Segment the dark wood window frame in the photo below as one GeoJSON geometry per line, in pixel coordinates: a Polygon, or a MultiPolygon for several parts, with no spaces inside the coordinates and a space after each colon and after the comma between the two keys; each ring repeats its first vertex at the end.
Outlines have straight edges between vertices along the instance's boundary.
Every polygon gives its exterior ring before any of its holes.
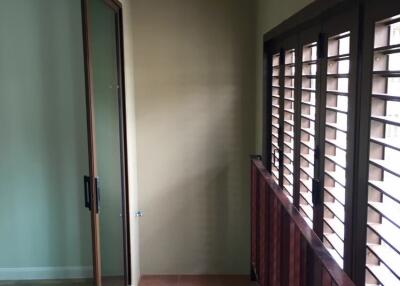
{"type": "MultiPolygon", "coordinates": [[[[317,95],[316,104],[319,108],[315,118],[316,126],[315,134],[318,157],[315,158],[314,175],[316,182],[323,183],[324,179],[324,162],[323,158],[325,142],[326,73],[327,67],[327,46],[329,37],[350,30],[350,61],[348,103],[348,117],[346,170],[346,191],[344,255],[344,269],[357,285],[365,285],[366,233],[368,198],[368,172],[371,102],[370,97],[372,86],[373,48],[375,23],[380,20],[400,14],[400,2],[396,0],[322,0],[316,1],[269,32],[264,35],[264,49],[263,78],[264,85],[263,120],[263,163],[270,172],[274,153],[271,145],[272,93],[272,56],[278,53],[283,57],[284,51],[290,48],[296,50],[295,113],[295,129],[294,164],[293,168],[294,184],[293,203],[297,209],[300,201],[299,184],[300,169],[299,162],[300,127],[302,60],[302,46],[312,42],[318,42],[318,71],[316,77],[316,91],[317,95]]],[[[279,161],[280,168],[279,185],[283,187],[283,158],[282,153],[283,139],[283,113],[284,95],[283,79],[280,81],[280,98],[279,161]]],[[[323,202],[314,205],[314,231],[322,240],[323,234],[323,202]]]]}

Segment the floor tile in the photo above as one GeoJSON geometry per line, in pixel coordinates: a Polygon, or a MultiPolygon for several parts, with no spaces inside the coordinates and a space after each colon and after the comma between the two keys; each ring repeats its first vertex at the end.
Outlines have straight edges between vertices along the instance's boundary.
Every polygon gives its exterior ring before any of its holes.
{"type": "Polygon", "coordinates": [[[248,276],[181,276],[178,283],[178,286],[247,286],[251,285],[248,276]]]}
{"type": "Polygon", "coordinates": [[[141,278],[140,286],[177,286],[178,284],[178,276],[145,276],[141,278]]]}
{"type": "MultiPolygon", "coordinates": [[[[81,279],[77,280],[45,280],[23,281],[0,281],[0,286],[92,286],[93,282],[90,280],[81,279]]],[[[124,286],[124,282],[123,278],[103,278],[103,286],[124,286]]]]}
{"type": "Polygon", "coordinates": [[[251,283],[248,276],[230,275],[181,275],[179,276],[145,276],[141,279],[140,286],[251,286],[256,285],[251,283]]]}

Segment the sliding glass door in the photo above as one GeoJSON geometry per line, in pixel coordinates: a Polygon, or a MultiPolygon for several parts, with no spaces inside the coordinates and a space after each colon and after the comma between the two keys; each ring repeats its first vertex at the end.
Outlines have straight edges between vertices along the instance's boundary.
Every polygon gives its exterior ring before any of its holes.
{"type": "Polygon", "coordinates": [[[84,207],[84,196],[83,174],[89,174],[86,122],[84,70],[82,46],[81,9],[80,0],[34,0],[2,0],[0,12],[0,101],[0,285],[70,285],[72,280],[83,285],[93,285],[91,229],[90,215],[84,207]]]}
{"type": "Polygon", "coordinates": [[[87,96],[89,120],[89,146],[91,156],[90,161],[92,167],[90,177],[93,195],[95,199],[92,212],[93,230],[93,247],[95,251],[94,261],[96,285],[115,286],[129,285],[129,241],[127,183],[125,119],[125,105],[123,71],[122,26],[122,7],[118,1],[108,0],[82,0],[83,6],[86,58],[87,96]]]}
{"type": "Polygon", "coordinates": [[[2,40],[0,47],[0,206],[0,285],[79,285],[83,286],[118,285],[129,285],[129,244],[125,122],[122,39],[122,8],[118,1],[108,0],[3,0],[0,12],[0,36],[2,40]]]}
{"type": "Polygon", "coordinates": [[[101,269],[103,286],[123,286],[125,281],[124,256],[124,229],[123,225],[124,211],[124,175],[123,152],[124,148],[122,135],[124,123],[120,113],[123,107],[121,88],[122,84],[119,79],[119,70],[117,37],[116,12],[102,0],[90,0],[90,11],[92,28],[90,41],[92,50],[93,85],[95,124],[95,135],[97,167],[97,175],[100,180],[101,189],[100,222],[100,232],[101,240],[100,247],[102,258],[101,269]]]}

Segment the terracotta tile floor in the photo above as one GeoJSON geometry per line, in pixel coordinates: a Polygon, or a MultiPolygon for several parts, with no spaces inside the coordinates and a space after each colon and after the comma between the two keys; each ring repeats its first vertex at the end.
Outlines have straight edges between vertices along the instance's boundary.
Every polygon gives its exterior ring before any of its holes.
{"type": "MultiPolygon", "coordinates": [[[[92,281],[81,279],[83,280],[46,280],[24,281],[0,281],[0,286],[91,286],[93,285],[92,281]]],[[[124,286],[124,282],[122,278],[104,278],[103,281],[103,286],[124,286]]]]}
{"type": "MultiPolygon", "coordinates": [[[[252,286],[257,284],[252,284],[247,276],[236,276],[231,276],[146,276],[141,279],[139,286],[252,286]]],[[[91,282],[87,280],[47,280],[43,281],[0,281],[0,286],[92,286],[91,282]]],[[[103,286],[123,286],[123,282],[118,279],[108,279],[103,281],[103,286]]]]}
{"type": "Polygon", "coordinates": [[[251,286],[256,285],[251,282],[248,276],[234,276],[236,275],[228,276],[187,276],[182,275],[182,276],[143,276],[139,285],[140,286],[251,286]]]}

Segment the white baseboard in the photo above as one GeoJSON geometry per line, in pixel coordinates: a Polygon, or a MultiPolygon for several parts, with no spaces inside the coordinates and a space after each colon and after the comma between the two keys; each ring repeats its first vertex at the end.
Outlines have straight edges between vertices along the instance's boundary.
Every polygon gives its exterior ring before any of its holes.
{"type": "Polygon", "coordinates": [[[12,268],[0,268],[0,280],[21,280],[60,279],[76,279],[89,278],[93,276],[92,270],[92,266],[70,266],[66,267],[34,267],[12,268]]]}

